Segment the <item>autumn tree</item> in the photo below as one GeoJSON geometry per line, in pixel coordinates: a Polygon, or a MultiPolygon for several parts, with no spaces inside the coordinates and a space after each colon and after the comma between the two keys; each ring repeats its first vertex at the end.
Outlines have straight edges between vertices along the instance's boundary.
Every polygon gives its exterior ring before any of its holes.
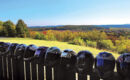
{"type": "Polygon", "coordinates": [[[56,40],[56,38],[54,34],[53,30],[48,30],[46,33],[46,35],[44,35],[45,39],[48,40],[56,40]]]}

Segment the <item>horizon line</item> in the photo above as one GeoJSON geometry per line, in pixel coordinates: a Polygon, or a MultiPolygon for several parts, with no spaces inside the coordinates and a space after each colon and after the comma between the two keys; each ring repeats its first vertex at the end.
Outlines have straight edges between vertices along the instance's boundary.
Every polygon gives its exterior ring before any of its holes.
{"type": "Polygon", "coordinates": [[[74,25],[130,25],[130,23],[125,23],[127,24],[63,24],[51,25],[27,25],[30,26],[61,26],[74,25]]]}

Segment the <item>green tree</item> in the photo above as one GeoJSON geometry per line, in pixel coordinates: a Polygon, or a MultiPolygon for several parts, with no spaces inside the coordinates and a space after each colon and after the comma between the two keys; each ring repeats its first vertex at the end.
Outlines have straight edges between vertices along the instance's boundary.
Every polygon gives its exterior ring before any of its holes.
{"type": "Polygon", "coordinates": [[[96,41],[92,41],[86,40],[86,45],[92,47],[96,48],[97,46],[97,42],[96,41]]]}
{"type": "Polygon", "coordinates": [[[4,25],[3,24],[2,20],[1,22],[0,20],[0,26],[4,25]]]}
{"type": "Polygon", "coordinates": [[[105,32],[101,32],[101,31],[94,29],[96,30],[88,31],[87,34],[86,39],[92,41],[98,41],[107,39],[107,36],[105,32]]]}
{"type": "Polygon", "coordinates": [[[106,40],[107,38],[107,36],[105,32],[100,32],[99,39],[102,40],[106,40]]]}
{"type": "Polygon", "coordinates": [[[16,32],[18,37],[25,37],[29,36],[29,32],[27,26],[24,22],[24,21],[20,19],[20,21],[19,19],[16,25],[16,32]]]}
{"type": "Polygon", "coordinates": [[[36,32],[36,34],[34,38],[37,39],[43,40],[44,39],[44,35],[38,32],[36,32]]]}
{"type": "Polygon", "coordinates": [[[76,39],[75,37],[73,41],[71,41],[69,42],[73,44],[85,46],[85,44],[84,40],[80,37],[76,37],[76,39]]]}
{"type": "Polygon", "coordinates": [[[130,50],[129,49],[130,43],[128,39],[125,39],[125,37],[121,36],[118,38],[120,39],[115,41],[116,49],[118,52],[119,53],[121,54],[126,52],[130,50]]]}
{"type": "Polygon", "coordinates": [[[3,34],[2,31],[3,33],[3,23],[4,22],[0,21],[0,36],[4,35],[3,34]]]}
{"type": "Polygon", "coordinates": [[[115,48],[111,40],[102,40],[97,43],[98,45],[96,46],[100,49],[104,49],[113,50],[111,51],[115,50],[115,48]]]}
{"type": "Polygon", "coordinates": [[[3,23],[3,32],[4,36],[12,37],[16,36],[16,34],[15,25],[13,24],[14,23],[9,20],[3,23]]]}

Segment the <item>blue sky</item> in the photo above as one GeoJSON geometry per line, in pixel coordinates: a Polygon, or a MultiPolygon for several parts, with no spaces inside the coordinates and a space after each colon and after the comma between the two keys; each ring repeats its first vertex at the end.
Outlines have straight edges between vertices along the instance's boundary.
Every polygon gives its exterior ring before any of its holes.
{"type": "Polygon", "coordinates": [[[0,0],[0,20],[4,21],[8,20],[12,20],[15,24],[16,23],[18,19],[23,19],[29,26],[33,26],[38,25],[38,26],[43,25],[70,25],[68,24],[75,25],[80,25],[103,24],[129,24],[130,22],[130,0],[0,0]]]}

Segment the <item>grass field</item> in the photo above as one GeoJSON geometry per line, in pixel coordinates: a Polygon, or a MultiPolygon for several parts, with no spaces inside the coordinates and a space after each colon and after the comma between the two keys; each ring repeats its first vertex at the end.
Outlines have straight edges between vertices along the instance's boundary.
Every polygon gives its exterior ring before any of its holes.
{"type": "MultiPolygon", "coordinates": [[[[50,47],[55,46],[61,49],[62,50],[67,49],[71,49],[75,51],[77,53],[82,50],[87,50],[93,53],[94,57],[95,56],[100,52],[105,51],[103,50],[99,50],[95,48],[88,47],[75,45],[69,44],[66,42],[51,41],[39,40],[32,39],[26,38],[0,38],[0,41],[5,42],[15,43],[24,44],[31,45],[29,44],[34,44],[38,46],[46,46],[50,47]]],[[[112,53],[115,57],[116,58],[120,55],[116,53],[114,53],[112,51],[112,53]]]]}

